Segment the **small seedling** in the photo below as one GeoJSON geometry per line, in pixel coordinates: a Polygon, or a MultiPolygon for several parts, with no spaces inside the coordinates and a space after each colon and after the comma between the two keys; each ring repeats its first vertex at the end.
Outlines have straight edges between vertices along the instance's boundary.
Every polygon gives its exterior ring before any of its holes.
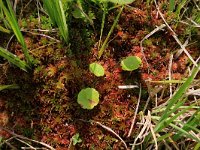
{"type": "Polygon", "coordinates": [[[0,85],[0,91],[8,89],[19,89],[20,87],[19,86],[15,84],[10,84],[12,85],[0,85]]]}
{"type": "Polygon", "coordinates": [[[130,56],[126,58],[121,61],[121,65],[123,70],[127,71],[131,71],[135,70],[139,68],[142,62],[142,61],[139,57],[135,56],[130,56]]]}
{"type": "Polygon", "coordinates": [[[103,66],[97,63],[91,63],[89,66],[90,73],[91,71],[95,76],[100,77],[100,76],[104,76],[104,70],[103,66]]]}
{"type": "Polygon", "coordinates": [[[77,134],[73,135],[72,139],[74,147],[77,143],[81,143],[82,141],[82,140],[79,135],[79,133],[75,133],[77,134]]]}
{"type": "Polygon", "coordinates": [[[93,109],[95,105],[96,106],[99,102],[99,93],[96,89],[92,88],[86,88],[84,89],[83,89],[79,92],[77,101],[81,106],[84,109],[93,109]]]}

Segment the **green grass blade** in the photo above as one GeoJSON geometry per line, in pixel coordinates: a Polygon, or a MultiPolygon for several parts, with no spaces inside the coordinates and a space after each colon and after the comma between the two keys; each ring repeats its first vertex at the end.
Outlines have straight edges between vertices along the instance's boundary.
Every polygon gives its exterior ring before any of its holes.
{"type": "Polygon", "coordinates": [[[154,83],[167,84],[174,83],[172,84],[180,83],[184,83],[186,81],[184,80],[163,80],[161,81],[150,81],[148,82],[154,83]]]}
{"type": "Polygon", "coordinates": [[[11,84],[13,85],[0,85],[0,91],[8,89],[19,89],[19,86],[15,84],[11,84]]]}
{"type": "Polygon", "coordinates": [[[187,4],[187,0],[182,0],[178,5],[178,6],[175,13],[176,13],[177,17],[179,18],[180,13],[182,8],[185,8],[183,7],[187,4]]]}
{"type": "Polygon", "coordinates": [[[123,10],[124,6],[122,6],[116,18],[115,19],[113,24],[104,42],[102,45],[102,46],[98,53],[98,58],[100,59],[102,55],[105,50],[108,43],[108,41],[115,27],[116,26],[120,16],[123,10]]]}
{"type": "MultiPolygon", "coordinates": [[[[189,132],[191,130],[195,131],[200,133],[200,130],[196,128],[199,124],[200,122],[200,107],[187,121],[185,124],[184,123],[182,128],[186,131],[189,132]]],[[[182,133],[180,132],[179,132],[173,136],[174,141],[175,140],[179,140],[177,139],[181,138],[182,133]]]]}
{"type": "Polygon", "coordinates": [[[103,32],[105,24],[105,20],[107,12],[107,3],[103,3],[103,14],[101,24],[100,37],[98,45],[98,50],[100,48],[101,44],[102,40],[101,42],[102,38],[103,32]]]}
{"type": "MultiPolygon", "coordinates": [[[[167,126],[181,115],[182,115],[187,111],[193,106],[196,104],[192,104],[194,105],[191,105],[187,108],[182,110],[176,114],[172,117],[171,118],[167,117],[167,118],[158,123],[158,126],[157,124],[154,130],[156,132],[158,132],[165,128],[167,126]]],[[[182,104],[184,103],[179,103],[179,106],[176,107],[178,107],[182,104]]]]}
{"type": "Polygon", "coordinates": [[[21,69],[27,72],[30,68],[28,64],[25,62],[21,60],[16,56],[5,49],[1,47],[0,48],[0,56],[4,57],[6,59],[13,64],[17,66],[21,69]]]}
{"type": "MultiPolygon", "coordinates": [[[[168,133],[166,134],[165,134],[157,138],[157,142],[163,141],[163,140],[167,139],[167,138],[172,136],[174,134],[172,133],[168,133]]],[[[153,141],[149,142],[152,143],[156,143],[153,141]]]]}
{"type": "Polygon", "coordinates": [[[51,20],[54,24],[55,25],[58,27],[59,31],[65,42],[66,43],[68,43],[69,39],[69,35],[68,26],[66,22],[66,18],[63,8],[62,2],[59,0],[43,0],[44,5],[51,20]]]}
{"type": "Polygon", "coordinates": [[[55,14],[55,10],[53,8],[54,2],[51,0],[43,0],[43,3],[46,10],[54,26],[55,25],[56,25],[55,15],[53,14],[55,14]]]}
{"type": "Polygon", "coordinates": [[[9,35],[10,32],[11,31],[1,26],[0,27],[0,31],[3,32],[8,33],[9,35]]]}
{"type": "Polygon", "coordinates": [[[183,97],[186,92],[186,90],[187,90],[189,86],[192,82],[196,76],[199,70],[199,66],[200,66],[199,64],[198,67],[195,67],[192,72],[190,77],[188,77],[188,79],[182,84],[177,92],[173,95],[171,99],[170,99],[165,111],[160,120],[160,122],[165,119],[169,117],[170,114],[168,112],[172,106],[183,97]]]}
{"type": "Polygon", "coordinates": [[[169,3],[169,9],[170,11],[174,11],[175,7],[175,0],[170,0],[169,3]]]}
{"type": "Polygon", "coordinates": [[[194,136],[188,132],[181,128],[171,123],[170,126],[179,131],[184,135],[187,137],[192,139],[200,143],[200,138],[194,136]]]}
{"type": "Polygon", "coordinates": [[[22,46],[22,49],[24,54],[27,61],[30,66],[32,65],[32,59],[28,52],[28,50],[26,46],[25,42],[19,27],[18,24],[17,20],[14,14],[14,11],[13,11],[9,0],[6,0],[8,8],[8,10],[5,6],[2,1],[3,0],[0,0],[0,5],[2,8],[7,20],[11,27],[17,39],[22,46]]]}

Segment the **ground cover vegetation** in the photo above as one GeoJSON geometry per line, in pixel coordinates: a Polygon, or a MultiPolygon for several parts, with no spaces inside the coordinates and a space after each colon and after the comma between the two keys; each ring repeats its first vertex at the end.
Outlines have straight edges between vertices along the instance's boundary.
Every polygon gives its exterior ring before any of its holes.
{"type": "Polygon", "coordinates": [[[104,0],[0,0],[0,137],[0,149],[49,149],[54,150],[95,149],[117,149],[170,149],[191,149],[198,150],[200,146],[200,63],[200,1],[194,0],[104,0]]]}

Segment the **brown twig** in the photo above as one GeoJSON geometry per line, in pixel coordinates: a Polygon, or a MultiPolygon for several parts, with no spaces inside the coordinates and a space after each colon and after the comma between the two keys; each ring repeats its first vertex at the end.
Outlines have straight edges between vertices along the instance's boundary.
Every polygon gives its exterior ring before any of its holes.
{"type": "Polygon", "coordinates": [[[123,139],[116,133],[110,128],[104,125],[99,122],[95,121],[91,121],[91,122],[96,124],[100,126],[113,134],[123,143],[126,149],[128,149],[127,145],[123,139]]]}
{"type": "Polygon", "coordinates": [[[163,15],[160,10],[158,5],[157,4],[156,0],[154,0],[156,7],[158,12],[165,24],[172,33],[172,35],[175,40],[179,45],[184,52],[192,62],[195,66],[199,66],[197,64],[188,52],[185,47],[180,41],[177,36],[177,35],[172,29],[167,22],[163,16],[163,15]]]}
{"type": "Polygon", "coordinates": [[[21,135],[19,135],[13,132],[8,129],[1,126],[0,125],[0,130],[3,130],[14,136],[16,137],[14,138],[19,138],[20,139],[29,141],[37,143],[49,149],[50,150],[56,150],[54,148],[43,142],[35,141],[37,140],[30,139],[21,135]]]}
{"type": "Polygon", "coordinates": [[[143,55],[143,57],[146,63],[148,68],[148,73],[149,71],[150,67],[146,58],[144,52],[143,44],[144,40],[148,39],[148,38],[157,32],[167,26],[164,24],[161,25],[157,27],[143,38],[140,43],[140,48],[143,55]]]}
{"type": "Polygon", "coordinates": [[[134,116],[132,120],[131,126],[127,137],[130,137],[135,123],[136,118],[138,111],[141,97],[141,92],[142,90],[141,85],[140,83],[140,88],[138,101],[135,112],[134,116]]]}

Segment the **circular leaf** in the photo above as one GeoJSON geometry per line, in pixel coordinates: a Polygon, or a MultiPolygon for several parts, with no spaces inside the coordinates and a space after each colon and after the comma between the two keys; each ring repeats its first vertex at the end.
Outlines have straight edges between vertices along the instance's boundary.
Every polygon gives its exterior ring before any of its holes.
{"type": "Polygon", "coordinates": [[[142,62],[142,61],[139,57],[135,56],[130,56],[126,58],[121,61],[121,65],[123,70],[127,71],[131,71],[135,70],[139,68],[142,62]]]}
{"type": "Polygon", "coordinates": [[[77,101],[81,106],[84,109],[93,109],[95,105],[96,106],[99,102],[99,95],[98,91],[93,88],[86,88],[84,89],[83,89],[79,92],[77,101]]]}
{"type": "Polygon", "coordinates": [[[102,67],[103,66],[97,63],[91,63],[89,66],[89,70],[96,76],[98,77],[103,76],[104,76],[104,68],[102,67]]]}

